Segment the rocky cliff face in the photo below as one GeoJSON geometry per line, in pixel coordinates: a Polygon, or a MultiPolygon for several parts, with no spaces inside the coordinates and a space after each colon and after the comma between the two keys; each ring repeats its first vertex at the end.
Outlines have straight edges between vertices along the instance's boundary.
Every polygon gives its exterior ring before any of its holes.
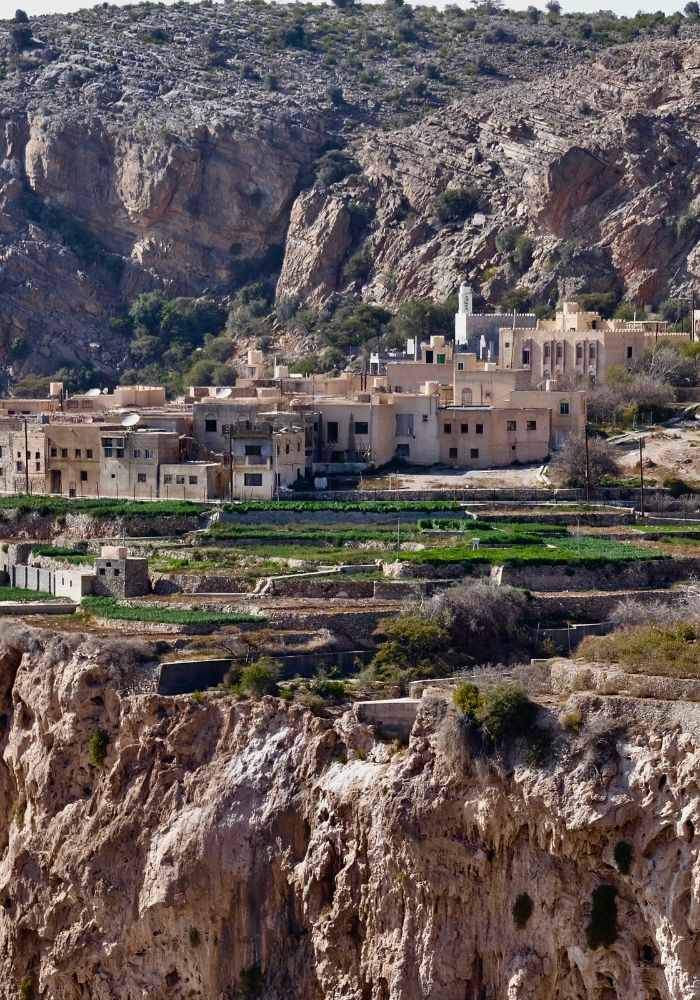
{"type": "Polygon", "coordinates": [[[439,702],[422,711],[406,750],[380,744],[348,715],[333,723],[275,699],[237,704],[225,697],[164,699],[149,692],[148,651],[2,625],[0,671],[6,716],[1,777],[0,993],[15,998],[19,982],[31,978],[33,995],[64,1000],[256,996],[382,1000],[504,998],[511,1000],[690,1000],[698,997],[697,771],[700,730],[697,708],[578,696],[587,722],[579,737],[557,739],[554,763],[540,769],[470,754],[439,702]],[[592,950],[586,942],[592,895],[602,885],[612,887],[618,913],[615,942],[592,950]],[[105,761],[99,768],[88,761],[87,742],[99,728],[110,736],[105,761]],[[513,925],[512,903],[527,891],[534,909],[524,929],[513,925]],[[613,862],[613,848],[622,839],[633,846],[630,873],[621,875],[613,862]]]}
{"type": "Polygon", "coordinates": [[[31,20],[32,41],[18,43],[9,22],[0,25],[0,382],[30,371],[50,373],[65,364],[115,373],[127,362],[128,343],[109,323],[140,291],[163,287],[170,295],[207,293],[224,301],[246,276],[259,277],[280,246],[285,254],[277,294],[300,296],[316,306],[338,292],[393,303],[417,296],[445,297],[464,276],[473,279],[493,303],[518,282],[543,300],[558,284],[595,289],[611,286],[645,303],[686,286],[698,274],[697,223],[677,221],[697,208],[697,26],[659,23],[637,42],[604,52],[596,36],[582,40],[576,18],[529,20],[524,14],[492,17],[426,8],[299,8],[251,3],[99,9],[31,20]],[[465,184],[478,186],[487,209],[485,222],[437,223],[431,205],[437,192],[465,184]],[[514,222],[536,240],[533,264],[516,270],[495,247],[495,234],[514,222]],[[323,175],[311,188],[312,164],[328,144],[346,144],[357,172],[336,182],[323,175]],[[366,276],[344,278],[346,260],[359,249],[370,259],[366,276]]]}
{"type": "Polygon", "coordinates": [[[613,290],[633,302],[656,304],[664,295],[687,288],[700,278],[700,180],[696,91],[700,82],[697,48],[680,41],[653,41],[608,53],[567,72],[543,73],[526,86],[512,82],[456,104],[407,129],[365,136],[355,145],[362,171],[322,195],[319,189],[303,194],[292,210],[280,291],[300,291],[318,302],[352,286],[342,275],[348,249],[342,221],[352,200],[367,204],[371,221],[362,238],[373,264],[362,295],[385,302],[448,295],[466,276],[494,302],[510,287],[527,287],[537,299],[580,291],[613,290]],[[435,194],[453,187],[476,187],[485,201],[484,216],[441,226],[431,209],[435,194]],[[507,225],[516,226],[534,240],[532,262],[516,267],[496,245],[495,238],[507,225]]]}

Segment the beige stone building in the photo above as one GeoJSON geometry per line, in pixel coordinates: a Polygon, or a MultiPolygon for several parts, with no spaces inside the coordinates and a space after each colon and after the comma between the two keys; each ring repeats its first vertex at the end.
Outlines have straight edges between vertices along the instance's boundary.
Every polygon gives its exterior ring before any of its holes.
{"type": "Polygon", "coordinates": [[[493,407],[481,406],[461,407],[446,407],[439,411],[439,462],[457,467],[479,469],[509,465],[515,462],[543,461],[549,456],[551,435],[550,412],[544,408],[512,406],[493,407]]]}
{"type": "Polygon", "coordinates": [[[547,380],[563,376],[601,378],[613,367],[633,368],[643,360],[645,351],[652,348],[659,340],[678,339],[688,340],[690,335],[669,332],[667,323],[647,319],[633,322],[614,319],[608,320],[602,318],[599,313],[581,311],[576,302],[565,302],[553,320],[539,320],[535,329],[517,328],[503,328],[499,334],[499,366],[505,369],[529,369],[533,387],[547,380]]]}
{"type": "Polygon", "coordinates": [[[44,491],[45,481],[45,451],[44,428],[42,424],[37,422],[37,418],[0,417],[0,491],[11,493],[40,493],[44,491]]]}

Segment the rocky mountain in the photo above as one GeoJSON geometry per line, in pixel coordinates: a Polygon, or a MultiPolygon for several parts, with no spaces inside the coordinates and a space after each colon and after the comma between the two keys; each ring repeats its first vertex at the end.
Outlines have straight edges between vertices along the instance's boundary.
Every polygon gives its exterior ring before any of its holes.
{"type": "Polygon", "coordinates": [[[700,720],[696,705],[574,694],[567,705],[587,720],[580,733],[560,736],[550,765],[528,765],[522,756],[484,757],[469,750],[445,701],[427,700],[406,747],[381,743],[348,713],[334,722],[277,699],[238,703],[226,696],[163,698],[153,694],[149,649],[134,644],[4,625],[0,641],[0,673],[5,719],[0,787],[0,886],[0,994],[81,1000],[264,997],[315,1000],[451,1000],[494,997],[512,1000],[692,1000],[698,990],[697,827],[700,820],[697,781],[700,720]],[[103,733],[100,755],[90,746],[95,733],[103,733]]]}
{"type": "Polygon", "coordinates": [[[593,291],[610,288],[641,303],[686,289],[698,273],[697,46],[700,29],[686,20],[656,15],[623,21],[505,13],[388,6],[344,8],[204,0],[200,5],[109,7],[0,24],[0,360],[5,383],[23,373],[84,365],[112,375],[130,361],[128,337],[109,317],[120,316],[138,293],[158,288],[170,295],[209,295],[227,303],[236,289],[261,275],[277,282],[277,299],[296,296],[315,308],[333,297],[395,304],[417,296],[443,298],[466,275],[492,304],[520,285],[522,301],[551,298],[564,284],[593,291]],[[528,244],[521,254],[495,244],[496,234],[515,225],[528,244]],[[449,188],[458,188],[457,205],[438,200],[449,188]]]}

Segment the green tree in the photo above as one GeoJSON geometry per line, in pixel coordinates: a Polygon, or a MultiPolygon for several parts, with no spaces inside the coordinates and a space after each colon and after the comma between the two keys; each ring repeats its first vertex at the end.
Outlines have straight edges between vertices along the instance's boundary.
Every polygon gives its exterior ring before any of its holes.
{"type": "Polygon", "coordinates": [[[473,186],[449,188],[434,197],[431,203],[431,210],[437,221],[443,224],[465,220],[473,212],[482,207],[483,197],[478,188],[473,186]]]}
{"type": "Polygon", "coordinates": [[[268,656],[264,656],[258,660],[245,666],[241,672],[238,685],[241,692],[253,698],[257,698],[270,694],[276,694],[278,689],[278,683],[281,673],[279,662],[268,656]]]}
{"type": "Polygon", "coordinates": [[[484,733],[497,743],[510,738],[515,738],[526,735],[533,726],[537,711],[537,707],[520,687],[510,684],[501,684],[483,696],[483,705],[479,718],[484,733]]]}
{"type": "Polygon", "coordinates": [[[380,673],[387,669],[389,673],[396,672],[406,678],[420,674],[424,676],[431,676],[445,669],[447,665],[446,656],[449,649],[449,633],[444,624],[438,622],[419,612],[410,611],[394,619],[383,619],[379,622],[375,635],[384,637],[371,663],[371,667],[380,673]]]}

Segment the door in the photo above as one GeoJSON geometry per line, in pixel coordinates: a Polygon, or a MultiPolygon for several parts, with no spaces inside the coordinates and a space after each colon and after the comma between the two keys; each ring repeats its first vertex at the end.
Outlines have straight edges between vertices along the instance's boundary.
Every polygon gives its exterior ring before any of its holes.
{"type": "Polygon", "coordinates": [[[58,494],[62,494],[62,478],[60,470],[51,470],[51,493],[58,494]]]}

